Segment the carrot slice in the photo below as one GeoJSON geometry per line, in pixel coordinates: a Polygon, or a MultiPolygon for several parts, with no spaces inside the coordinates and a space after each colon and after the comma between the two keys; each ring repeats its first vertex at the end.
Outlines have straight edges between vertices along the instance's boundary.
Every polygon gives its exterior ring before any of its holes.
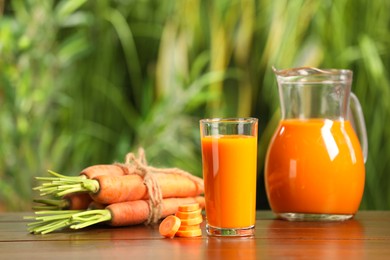
{"type": "Polygon", "coordinates": [[[190,204],[181,205],[178,207],[178,211],[181,212],[189,212],[197,210],[200,208],[199,203],[192,203],[190,204]]]}
{"type": "Polygon", "coordinates": [[[193,225],[197,225],[202,223],[203,221],[203,217],[200,215],[194,218],[184,219],[180,219],[181,221],[181,225],[186,226],[193,225]]]}
{"type": "Polygon", "coordinates": [[[202,235],[202,231],[200,228],[198,229],[183,231],[180,230],[176,232],[176,236],[183,237],[193,237],[200,236],[202,235]]]}
{"type": "Polygon", "coordinates": [[[185,212],[178,211],[174,214],[181,219],[189,219],[197,217],[201,215],[201,209],[198,209],[198,210],[186,212],[185,212]]]}
{"type": "Polygon", "coordinates": [[[166,217],[161,223],[159,227],[159,231],[162,236],[170,238],[174,237],[181,225],[181,220],[177,217],[173,215],[169,215],[171,216],[166,217]]]}
{"type": "Polygon", "coordinates": [[[181,225],[179,229],[179,231],[184,231],[193,230],[200,229],[200,225],[198,224],[196,225],[181,225]]]}

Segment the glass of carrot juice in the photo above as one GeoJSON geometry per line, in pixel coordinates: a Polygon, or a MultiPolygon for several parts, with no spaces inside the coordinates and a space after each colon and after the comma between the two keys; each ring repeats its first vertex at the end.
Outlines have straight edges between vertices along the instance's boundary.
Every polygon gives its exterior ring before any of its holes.
{"type": "Polygon", "coordinates": [[[231,118],[221,119],[217,118],[215,119],[204,119],[200,120],[200,130],[202,154],[203,177],[205,189],[206,225],[207,234],[213,236],[254,236],[256,208],[256,188],[257,166],[257,147],[258,119],[254,118],[231,118]]]}

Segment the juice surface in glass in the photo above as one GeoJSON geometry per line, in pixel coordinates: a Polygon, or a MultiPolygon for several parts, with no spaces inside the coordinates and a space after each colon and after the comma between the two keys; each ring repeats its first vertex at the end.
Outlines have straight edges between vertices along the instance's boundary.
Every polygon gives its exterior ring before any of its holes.
{"type": "Polygon", "coordinates": [[[317,214],[355,214],[358,209],[363,194],[365,178],[365,170],[363,156],[357,136],[348,120],[309,119],[305,120],[290,119],[281,121],[271,141],[266,158],[265,173],[267,194],[272,210],[276,213],[288,213],[286,212],[317,214]]]}
{"type": "Polygon", "coordinates": [[[217,136],[205,136],[201,138],[203,165],[203,173],[205,188],[205,195],[207,223],[212,226],[222,228],[239,228],[255,226],[256,198],[257,152],[257,137],[253,136],[239,135],[219,135],[217,136]]]}

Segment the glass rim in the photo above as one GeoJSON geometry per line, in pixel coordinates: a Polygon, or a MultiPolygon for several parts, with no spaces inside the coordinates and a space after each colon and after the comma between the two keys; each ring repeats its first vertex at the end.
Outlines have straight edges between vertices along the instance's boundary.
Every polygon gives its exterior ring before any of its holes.
{"type": "Polygon", "coordinates": [[[274,67],[272,68],[275,74],[282,77],[299,76],[318,76],[325,75],[323,76],[330,75],[345,75],[352,76],[353,72],[352,70],[348,69],[325,68],[305,67],[290,68],[284,69],[277,69],[274,67]]]}
{"type": "Polygon", "coordinates": [[[293,84],[297,83],[302,84],[330,84],[337,83],[348,84],[352,82],[353,75],[353,71],[348,69],[320,69],[312,67],[300,67],[296,68],[278,70],[274,68],[272,68],[277,78],[279,83],[284,83],[293,84]]]}
{"type": "Polygon", "coordinates": [[[230,117],[226,118],[205,118],[200,120],[200,123],[206,124],[211,123],[253,123],[258,122],[258,118],[252,117],[230,117]]]}

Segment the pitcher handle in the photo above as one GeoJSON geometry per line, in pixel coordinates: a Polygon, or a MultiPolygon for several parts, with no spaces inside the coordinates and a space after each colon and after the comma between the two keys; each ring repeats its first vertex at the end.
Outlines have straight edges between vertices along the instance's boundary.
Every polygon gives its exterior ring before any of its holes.
{"type": "Polygon", "coordinates": [[[361,105],[357,97],[354,93],[351,92],[350,99],[350,111],[352,115],[352,119],[355,126],[355,132],[357,133],[359,140],[361,144],[364,160],[364,162],[366,162],[368,154],[368,142],[367,135],[366,126],[362,109],[361,105]]]}

